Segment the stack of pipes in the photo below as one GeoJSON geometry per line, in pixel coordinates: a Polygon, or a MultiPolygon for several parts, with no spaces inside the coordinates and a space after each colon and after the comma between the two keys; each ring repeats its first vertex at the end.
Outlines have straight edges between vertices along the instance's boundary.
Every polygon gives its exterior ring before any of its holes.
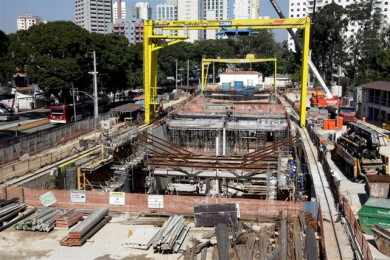
{"type": "Polygon", "coordinates": [[[176,253],[179,251],[182,244],[189,231],[189,226],[185,224],[185,221],[183,216],[174,215],[169,218],[164,224],[156,235],[153,242],[153,248],[155,252],[168,253],[176,253]]]}
{"type": "MultiPolygon", "coordinates": [[[[12,198],[14,199],[6,200],[1,200],[0,203],[0,231],[1,231],[5,229],[27,216],[28,215],[26,215],[22,213],[27,207],[24,203],[18,202],[20,201],[16,198],[12,198]]],[[[26,211],[30,214],[31,210],[26,211]]]]}
{"type": "Polygon", "coordinates": [[[79,246],[83,245],[86,241],[88,239],[94,235],[97,232],[106,224],[111,220],[111,217],[107,215],[109,211],[108,208],[101,208],[97,209],[91,214],[83,221],[78,223],[78,224],[71,228],[67,236],[59,242],[63,246],[79,246]]]}
{"type": "Polygon", "coordinates": [[[62,214],[63,214],[63,210],[45,207],[40,209],[31,216],[15,225],[15,229],[18,230],[34,231],[45,232],[49,232],[54,229],[56,221],[56,217],[62,214]]]}

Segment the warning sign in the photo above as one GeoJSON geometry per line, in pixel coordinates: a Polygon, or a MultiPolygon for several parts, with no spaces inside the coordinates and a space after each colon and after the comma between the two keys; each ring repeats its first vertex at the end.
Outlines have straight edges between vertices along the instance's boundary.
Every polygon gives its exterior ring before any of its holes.
{"type": "Polygon", "coordinates": [[[162,195],[149,195],[148,198],[148,208],[154,209],[163,208],[164,208],[164,196],[162,195]]]}
{"type": "Polygon", "coordinates": [[[113,205],[125,205],[125,193],[123,192],[110,192],[109,201],[110,204],[113,205]]]}
{"type": "Polygon", "coordinates": [[[72,203],[85,203],[86,201],[86,195],[85,191],[76,190],[72,190],[70,193],[70,199],[72,203]]]}

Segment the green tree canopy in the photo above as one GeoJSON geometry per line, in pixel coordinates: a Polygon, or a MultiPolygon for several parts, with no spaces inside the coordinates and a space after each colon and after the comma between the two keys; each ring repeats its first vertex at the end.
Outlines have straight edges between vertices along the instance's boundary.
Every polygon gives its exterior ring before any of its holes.
{"type": "Polygon", "coordinates": [[[311,39],[312,43],[312,59],[317,66],[320,72],[324,75],[324,79],[328,82],[334,80],[332,76],[335,70],[336,72],[338,67],[343,65],[346,59],[345,44],[343,37],[343,33],[347,28],[348,22],[345,18],[345,11],[343,7],[333,3],[327,5],[320,10],[313,19],[314,22],[313,27],[313,31],[311,39]]]}

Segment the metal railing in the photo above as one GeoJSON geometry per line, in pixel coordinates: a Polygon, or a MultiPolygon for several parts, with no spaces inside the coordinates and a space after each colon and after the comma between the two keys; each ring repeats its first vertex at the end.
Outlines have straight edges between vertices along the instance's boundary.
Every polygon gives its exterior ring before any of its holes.
{"type": "Polygon", "coordinates": [[[99,122],[112,116],[110,112],[99,116],[98,122],[91,118],[58,127],[41,131],[20,137],[10,143],[0,146],[0,165],[11,162],[25,156],[31,156],[45,150],[67,142],[79,136],[88,133],[100,127],[99,122]]]}

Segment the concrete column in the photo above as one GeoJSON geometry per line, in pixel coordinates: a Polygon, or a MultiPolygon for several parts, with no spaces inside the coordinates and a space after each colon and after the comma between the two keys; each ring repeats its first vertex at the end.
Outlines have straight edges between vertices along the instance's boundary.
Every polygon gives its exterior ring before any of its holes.
{"type": "Polygon", "coordinates": [[[226,128],[223,128],[223,156],[226,156],[226,128]]]}
{"type": "Polygon", "coordinates": [[[220,147],[219,140],[219,133],[216,137],[216,143],[215,147],[217,148],[215,148],[216,152],[216,156],[219,156],[219,145],[220,147]]]}

